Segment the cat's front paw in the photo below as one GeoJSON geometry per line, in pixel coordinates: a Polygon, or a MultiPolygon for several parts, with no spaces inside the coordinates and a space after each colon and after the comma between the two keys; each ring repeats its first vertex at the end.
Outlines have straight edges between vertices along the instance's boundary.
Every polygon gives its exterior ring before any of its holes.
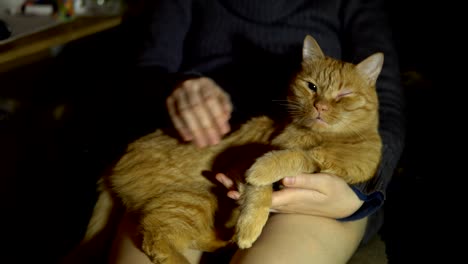
{"type": "Polygon", "coordinates": [[[281,171],[282,171],[279,163],[273,155],[266,154],[266,155],[258,159],[249,169],[246,173],[246,181],[250,184],[256,186],[262,186],[269,185],[281,179],[285,175],[280,175],[281,171]]]}
{"type": "Polygon", "coordinates": [[[268,209],[265,213],[262,209],[254,214],[244,214],[239,217],[236,227],[236,232],[234,236],[234,240],[237,244],[239,248],[243,249],[250,248],[254,242],[258,239],[266,222],[268,218],[268,209]]]}

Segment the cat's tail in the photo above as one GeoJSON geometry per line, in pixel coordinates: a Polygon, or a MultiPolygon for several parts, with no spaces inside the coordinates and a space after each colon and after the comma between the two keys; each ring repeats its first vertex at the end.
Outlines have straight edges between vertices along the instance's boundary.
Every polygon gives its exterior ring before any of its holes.
{"type": "Polygon", "coordinates": [[[168,239],[163,235],[156,237],[149,237],[143,238],[142,247],[143,252],[150,258],[151,262],[158,264],[190,264],[189,260],[183,255],[182,251],[178,248],[168,239]],[[154,241],[148,242],[148,238],[150,239],[154,239],[154,241]]]}
{"type": "MultiPolygon", "coordinates": [[[[142,218],[139,233],[142,234],[141,249],[150,259],[153,263],[160,264],[189,264],[191,263],[184,254],[188,248],[194,249],[200,251],[212,252],[226,246],[230,242],[219,239],[213,230],[203,230],[195,240],[190,231],[185,232],[184,228],[179,228],[173,224],[181,219],[173,218],[170,224],[159,221],[160,218],[165,218],[164,212],[161,213],[147,215],[142,218]]],[[[192,225],[192,229],[197,227],[192,225]]]]}
{"type": "Polygon", "coordinates": [[[119,221],[114,221],[121,218],[120,212],[118,210],[110,191],[106,188],[102,182],[99,182],[99,196],[94,208],[93,213],[89,222],[86,232],[82,241],[82,243],[87,243],[100,237],[102,238],[104,233],[108,234],[106,237],[112,236],[113,232],[109,234],[111,227],[117,227],[119,221]]]}
{"type": "Polygon", "coordinates": [[[99,195],[85,233],[83,238],[79,244],[62,262],[62,264],[82,264],[107,263],[108,254],[112,243],[113,238],[116,233],[120,220],[122,217],[122,212],[115,202],[109,190],[105,186],[104,182],[102,180],[98,182],[98,187],[99,195]]]}

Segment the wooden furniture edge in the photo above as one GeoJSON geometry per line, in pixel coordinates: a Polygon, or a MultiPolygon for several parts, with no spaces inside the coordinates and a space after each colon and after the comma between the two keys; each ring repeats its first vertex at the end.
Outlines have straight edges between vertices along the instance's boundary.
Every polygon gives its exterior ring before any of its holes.
{"type": "Polygon", "coordinates": [[[0,65],[13,62],[20,59],[33,55],[55,46],[61,45],[114,27],[120,24],[122,17],[120,16],[114,16],[110,17],[79,17],[44,30],[25,36],[11,42],[0,45],[0,65]]]}

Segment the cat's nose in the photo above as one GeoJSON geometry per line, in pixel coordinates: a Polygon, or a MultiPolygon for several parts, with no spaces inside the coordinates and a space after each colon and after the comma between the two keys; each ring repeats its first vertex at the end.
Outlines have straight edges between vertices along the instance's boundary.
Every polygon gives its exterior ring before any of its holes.
{"type": "Polygon", "coordinates": [[[317,102],[315,105],[315,107],[316,107],[318,111],[322,112],[324,111],[328,111],[328,105],[325,103],[321,102],[317,102]]]}

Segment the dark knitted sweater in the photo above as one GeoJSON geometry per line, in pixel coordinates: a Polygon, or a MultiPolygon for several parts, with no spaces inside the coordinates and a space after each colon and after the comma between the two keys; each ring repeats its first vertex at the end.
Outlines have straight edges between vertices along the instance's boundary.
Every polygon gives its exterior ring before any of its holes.
{"type": "Polygon", "coordinates": [[[385,55],[385,63],[377,84],[380,103],[380,130],[384,145],[382,161],[376,177],[368,182],[352,187],[365,203],[361,209],[348,219],[355,219],[370,215],[382,206],[386,189],[402,152],[404,138],[403,119],[403,99],[397,55],[392,43],[391,31],[383,9],[383,1],[347,0],[244,0],[157,0],[152,7],[147,9],[151,17],[151,22],[145,37],[143,52],[137,64],[169,73],[196,73],[208,76],[214,79],[230,94],[237,111],[251,114],[268,109],[272,99],[280,97],[285,84],[289,79],[289,73],[295,70],[301,58],[302,44],[306,34],[312,35],[328,56],[354,62],[358,62],[375,52],[382,51],[385,55]]]}

